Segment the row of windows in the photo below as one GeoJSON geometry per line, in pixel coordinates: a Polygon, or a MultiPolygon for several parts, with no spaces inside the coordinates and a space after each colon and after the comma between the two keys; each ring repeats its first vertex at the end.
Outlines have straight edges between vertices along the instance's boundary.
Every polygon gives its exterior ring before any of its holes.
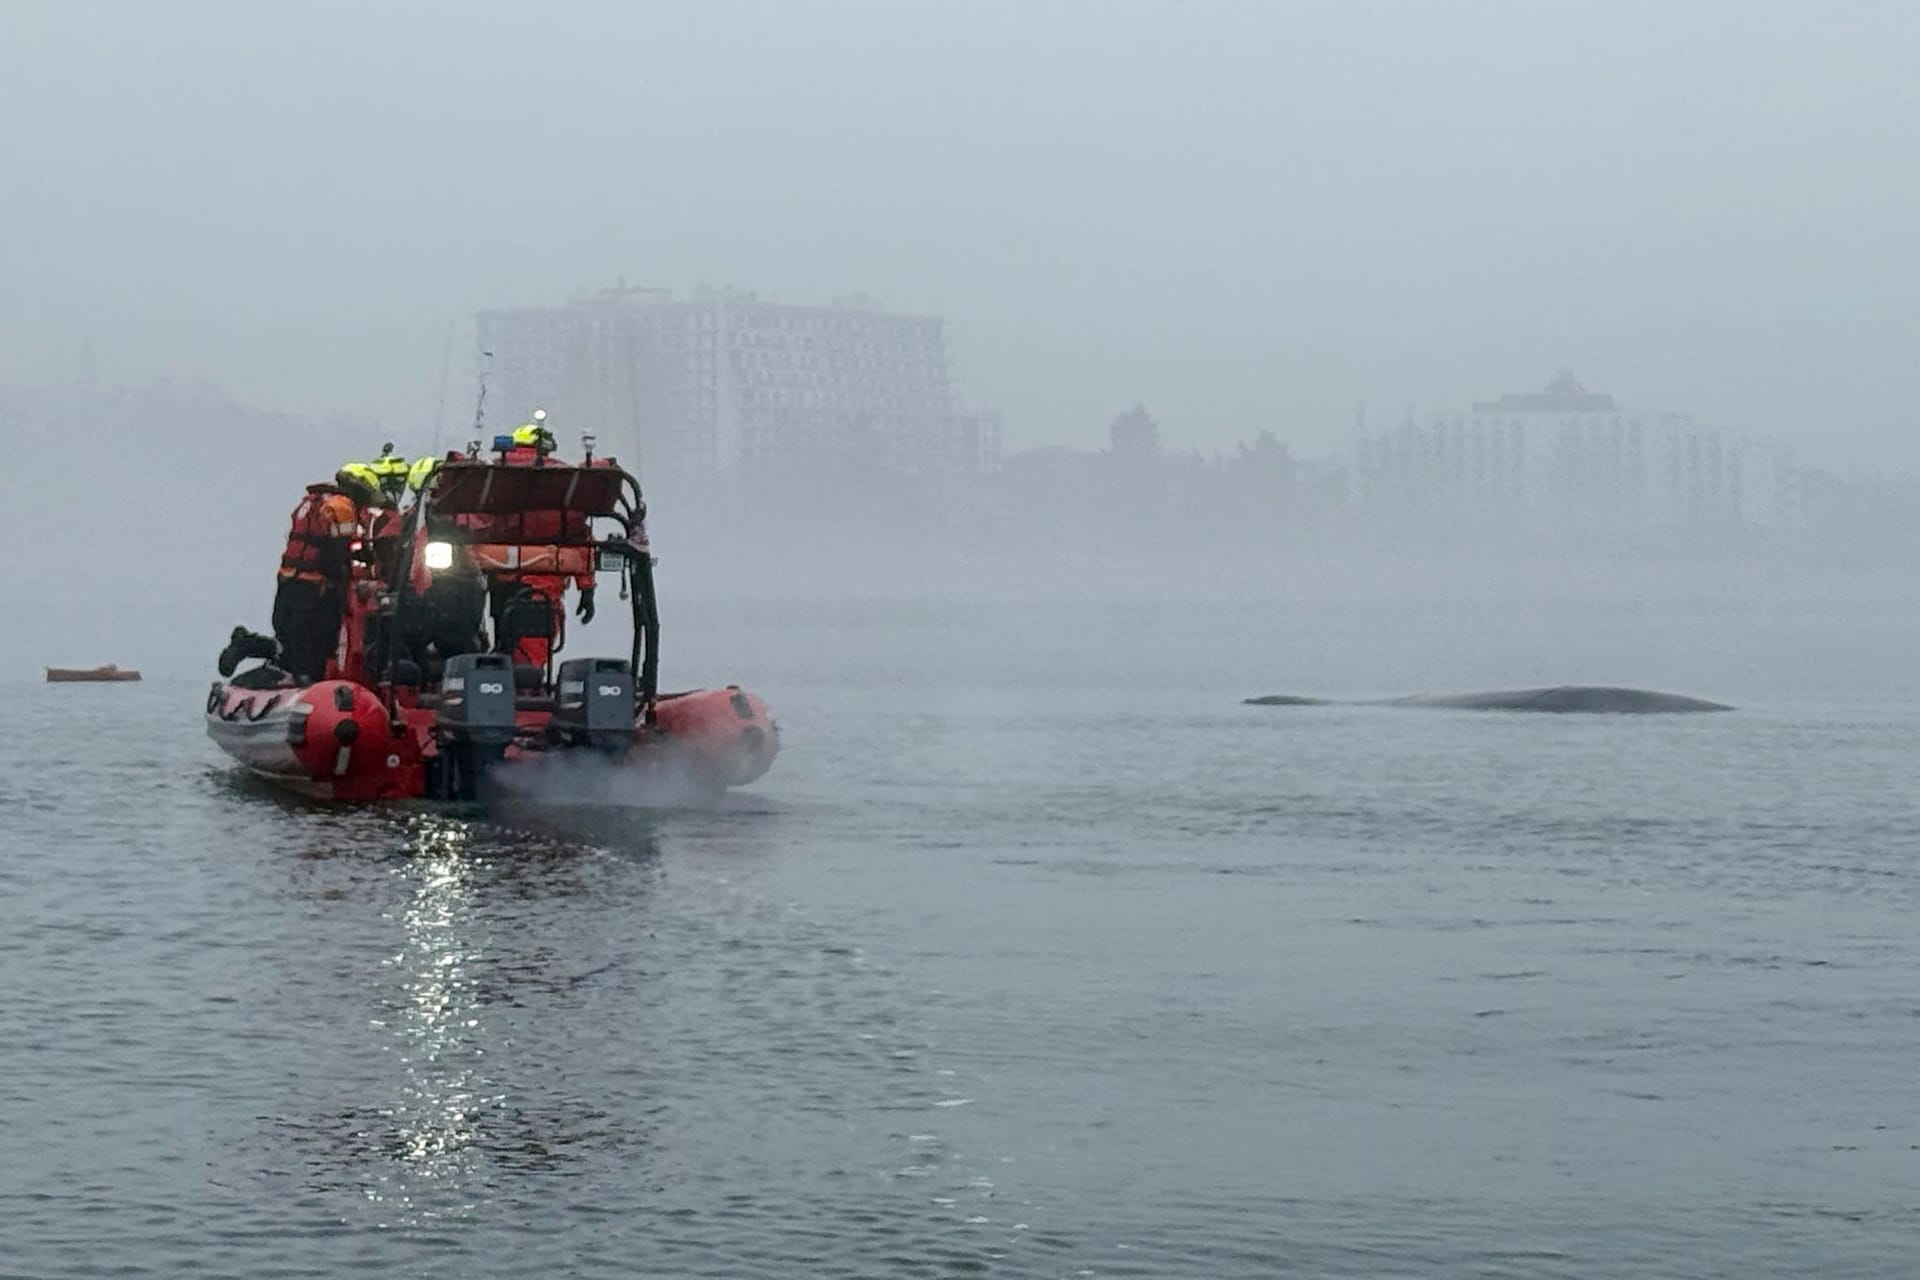
{"type": "MultiPolygon", "coordinates": [[[[1363,463],[1385,460],[1430,460],[1489,457],[1522,465],[1530,452],[1522,440],[1492,441],[1435,436],[1364,442],[1359,454],[1363,463]]],[[[1534,455],[1575,464],[1590,460],[1646,457],[1648,451],[1641,440],[1558,440],[1534,451],[1534,455]]],[[[1653,450],[1656,456],[1708,459],[1740,457],[1739,447],[1713,437],[1691,436],[1659,442],[1653,450]]],[[[1774,465],[1787,465],[1777,458],[1774,465]]]]}
{"type": "Polygon", "coordinates": [[[944,343],[928,336],[909,334],[874,334],[852,333],[824,336],[748,332],[735,329],[726,331],[669,331],[656,337],[648,335],[647,340],[665,346],[716,349],[725,346],[744,346],[807,350],[870,349],[902,354],[916,351],[934,359],[944,356],[944,343]]]}
{"type": "MultiPolygon", "coordinates": [[[[1643,482],[1651,476],[1664,476],[1693,483],[1723,480],[1738,481],[1744,470],[1737,459],[1672,459],[1664,466],[1649,467],[1640,462],[1600,467],[1557,467],[1544,474],[1518,467],[1491,467],[1479,465],[1413,467],[1386,465],[1363,466],[1357,471],[1362,480],[1414,485],[1465,479],[1533,479],[1567,488],[1626,481],[1643,482]]],[[[1776,483],[1789,482],[1776,478],[1776,483]]]]}
{"type": "MultiPolygon", "coordinates": [[[[853,353],[898,363],[945,364],[946,354],[940,345],[875,341],[849,341],[843,342],[809,341],[770,342],[739,334],[729,334],[723,342],[719,337],[667,339],[633,339],[621,345],[631,349],[655,349],[672,352],[709,354],[746,351],[793,352],[810,354],[853,353]]],[[[576,343],[557,344],[538,345],[580,345],[576,343]]]]}
{"type": "Polygon", "coordinates": [[[494,351],[496,364],[523,361],[575,362],[598,350],[620,360],[651,350],[712,355],[721,352],[785,352],[811,356],[842,354],[900,364],[919,364],[943,369],[947,359],[943,343],[879,337],[855,337],[839,340],[817,339],[766,340],[750,334],[664,335],[641,331],[588,333],[575,329],[550,328],[481,335],[483,348],[494,351]]]}
{"type": "MultiPolygon", "coordinates": [[[[1508,489],[1462,493],[1415,493],[1389,488],[1363,488],[1357,495],[1363,502],[1384,504],[1399,509],[1442,509],[1459,504],[1497,503],[1509,507],[1529,508],[1550,513],[1573,509],[1609,511],[1622,514],[1688,510],[1740,510],[1749,507],[1749,493],[1739,486],[1719,487],[1675,487],[1636,495],[1566,494],[1508,489]]],[[[1791,511],[1802,505],[1794,494],[1772,495],[1770,503],[1756,493],[1751,502],[1772,510],[1791,511]]]]}
{"type": "Polygon", "coordinates": [[[834,331],[866,328],[921,329],[938,327],[939,322],[933,318],[895,315],[879,312],[822,312],[806,308],[758,307],[730,307],[722,305],[682,304],[674,317],[692,324],[710,325],[724,318],[730,326],[800,332],[834,331]]]}
{"type": "Polygon", "coordinates": [[[1573,430],[1654,428],[1685,429],[1693,421],[1682,415],[1666,414],[1642,415],[1547,413],[1510,415],[1457,415],[1432,419],[1429,424],[1434,427],[1464,428],[1468,427],[1501,430],[1536,430],[1549,427],[1573,430]]]}
{"type": "Polygon", "coordinates": [[[551,353],[525,356],[506,363],[494,362],[493,376],[518,380],[542,380],[566,377],[626,385],[636,376],[657,380],[718,377],[720,370],[807,373],[853,381],[882,381],[896,385],[945,392],[950,385],[945,369],[939,366],[892,362],[875,357],[850,360],[789,353],[747,352],[723,361],[711,356],[683,355],[663,366],[651,361],[572,359],[551,353]]]}
{"type": "Polygon", "coordinates": [[[723,359],[737,362],[743,358],[781,358],[823,360],[840,363],[863,361],[907,368],[921,368],[944,375],[947,367],[944,351],[910,347],[898,348],[875,344],[810,345],[751,343],[716,344],[660,342],[628,344],[626,350],[647,355],[657,352],[670,361],[711,363],[723,359]]]}
{"type": "MultiPolygon", "coordinates": [[[[734,369],[827,372],[843,377],[854,375],[856,371],[848,368],[845,363],[817,357],[789,356],[783,359],[769,354],[747,354],[729,363],[734,369]]],[[[945,386],[948,380],[937,370],[887,365],[880,362],[871,362],[869,372],[883,376],[887,381],[928,386],[945,386]]]]}

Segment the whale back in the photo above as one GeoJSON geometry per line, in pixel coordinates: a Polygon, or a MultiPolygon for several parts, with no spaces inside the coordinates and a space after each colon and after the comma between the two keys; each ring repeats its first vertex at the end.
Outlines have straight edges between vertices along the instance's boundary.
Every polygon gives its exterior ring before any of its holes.
{"type": "Polygon", "coordinates": [[[1469,709],[1598,714],[1656,714],[1689,713],[1733,710],[1726,704],[1645,689],[1611,686],[1566,685],[1545,688],[1417,697],[1391,700],[1398,704],[1469,709]]]}
{"type": "MultiPolygon", "coordinates": [[[[1562,685],[1542,688],[1443,695],[1415,695],[1373,701],[1356,705],[1427,707],[1476,710],[1521,711],[1567,714],[1668,714],[1730,711],[1735,709],[1727,704],[1651,690],[1613,686],[1562,685]]],[[[1292,695],[1275,694],[1245,699],[1247,705],[1280,706],[1306,706],[1329,705],[1328,700],[1292,695]]]]}

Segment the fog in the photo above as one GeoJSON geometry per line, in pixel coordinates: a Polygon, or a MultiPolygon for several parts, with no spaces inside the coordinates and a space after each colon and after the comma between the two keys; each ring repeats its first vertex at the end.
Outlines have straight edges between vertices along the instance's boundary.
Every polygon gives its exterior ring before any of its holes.
{"type": "MultiPolygon", "coordinates": [[[[0,536],[8,552],[0,746],[2,1273],[247,1274],[664,1274],[1899,1276],[1915,1256],[1920,680],[1920,3],[1776,0],[0,0],[0,536]],[[270,630],[277,568],[302,491],[391,444],[410,459],[497,438],[541,406],[568,461],[590,433],[645,484],[662,622],[656,726],[618,758],[553,732],[619,705],[611,680],[453,684],[419,643],[420,703],[383,723],[369,698],[263,691],[202,708],[230,627],[270,630]],[[1246,704],[1262,694],[1344,703],[1563,685],[1625,686],[1726,703],[1728,715],[1505,714],[1446,707],[1246,704]],[[295,793],[444,792],[459,738],[512,703],[515,741],[466,803],[311,803],[295,793]],[[143,683],[42,682],[41,667],[138,667],[143,683]],[[717,771],[776,745],[766,776],[712,797],[717,771]]],[[[630,653],[628,607],[603,571],[591,625],[566,609],[563,660],[630,653]]],[[[404,643],[450,619],[424,602],[375,621],[404,643]]]]}
{"type": "MultiPolygon", "coordinates": [[[[235,621],[264,627],[284,521],[302,486],[390,439],[411,454],[466,438],[477,374],[471,318],[480,309],[553,303],[620,278],[679,289],[724,284],[809,304],[856,292],[945,320],[958,393],[1003,415],[1008,468],[979,483],[943,489],[867,474],[725,476],[711,488],[651,491],[669,625],[740,597],[1171,602],[1261,599],[1318,607],[1384,600],[1528,612],[1570,598],[1670,620],[1632,642],[1653,662],[1726,607],[1831,614],[1835,601],[1903,608],[1916,525],[1899,474],[1917,465],[1920,171],[1904,160],[1920,125],[1920,18],[1910,5],[925,3],[263,5],[12,0],[0,12],[0,425],[9,447],[3,523],[29,613],[4,670],[104,659],[196,675],[235,621]],[[1361,405],[1374,427],[1537,386],[1563,366],[1635,409],[1684,412],[1731,431],[1785,441],[1827,476],[1793,530],[1542,531],[1496,518],[1470,538],[1456,520],[1356,506],[1317,470],[1267,489],[1233,463],[1262,430],[1329,475],[1348,462],[1361,405]],[[1135,402],[1152,411],[1166,457],[1125,475],[1108,424],[1135,402]],[[1021,455],[1049,445],[1079,452],[1070,479],[1021,455]]],[[[492,426],[530,407],[494,405],[492,426]]]]}

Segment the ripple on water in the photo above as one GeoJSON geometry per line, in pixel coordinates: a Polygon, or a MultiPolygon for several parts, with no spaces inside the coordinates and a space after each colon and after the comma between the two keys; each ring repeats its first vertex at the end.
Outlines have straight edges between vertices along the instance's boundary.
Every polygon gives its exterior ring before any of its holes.
{"type": "Polygon", "coordinates": [[[114,702],[20,703],[25,733],[0,751],[0,972],[2,1267],[34,1275],[1222,1275],[1482,1276],[1903,1274],[1920,1227],[1901,1193],[1920,1171],[1908,1086],[1920,1032],[1912,998],[1915,802],[1887,783],[1920,742],[1915,724],[1731,721],[1709,730],[1328,715],[1278,730],[1231,716],[1174,716],[1139,734],[1137,709],[1079,691],[1053,709],[953,698],[812,741],[757,799],[708,811],[344,811],[280,801],[232,779],[157,684],[114,702]]]}

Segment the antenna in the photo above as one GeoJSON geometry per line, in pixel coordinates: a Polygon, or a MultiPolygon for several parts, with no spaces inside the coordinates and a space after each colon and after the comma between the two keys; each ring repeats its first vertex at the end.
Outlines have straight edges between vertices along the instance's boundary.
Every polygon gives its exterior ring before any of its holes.
{"type": "Polygon", "coordinates": [[[442,372],[431,452],[429,456],[439,456],[444,429],[445,412],[450,368],[451,350],[454,336],[455,324],[450,321],[443,345],[442,372]]]}
{"type": "MultiPolygon", "coordinates": [[[[486,395],[487,379],[491,366],[487,363],[483,363],[480,368],[478,380],[479,386],[475,412],[473,433],[476,438],[485,438],[482,427],[484,415],[484,403],[486,395]]],[[[483,350],[481,354],[484,361],[491,361],[494,354],[491,350],[483,350]]]]}

